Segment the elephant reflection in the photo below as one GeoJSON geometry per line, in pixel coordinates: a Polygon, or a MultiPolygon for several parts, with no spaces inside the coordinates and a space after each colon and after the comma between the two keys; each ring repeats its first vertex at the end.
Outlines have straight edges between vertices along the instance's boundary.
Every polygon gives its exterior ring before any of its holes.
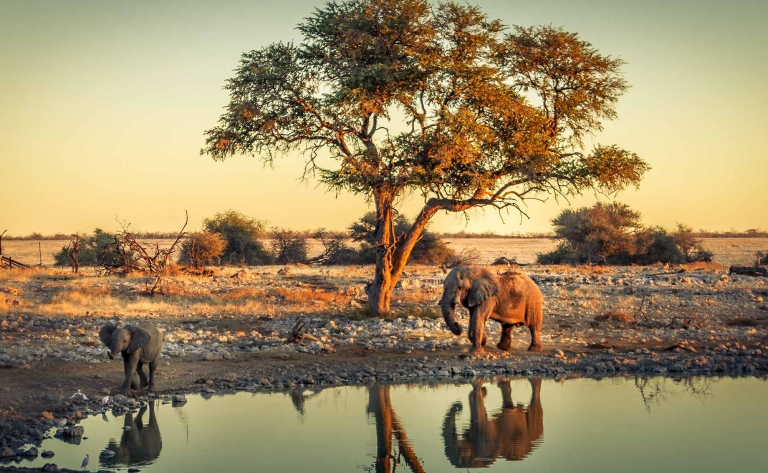
{"type": "Polygon", "coordinates": [[[112,439],[105,449],[115,452],[114,456],[107,458],[101,458],[100,462],[105,465],[127,465],[146,464],[159,457],[162,447],[162,441],[154,410],[154,402],[149,402],[149,419],[148,424],[144,424],[143,417],[147,410],[147,405],[142,406],[134,421],[132,413],[125,414],[124,427],[130,427],[129,431],[124,429],[119,445],[112,439]]]}
{"type": "Polygon", "coordinates": [[[369,388],[369,395],[368,412],[374,415],[376,427],[377,449],[375,469],[376,473],[387,473],[394,472],[402,456],[406,464],[414,473],[424,473],[424,469],[421,464],[419,459],[412,447],[405,431],[391,405],[389,385],[374,385],[369,388]],[[394,455],[393,444],[393,436],[399,447],[399,455],[394,455]]]}
{"type": "Polygon", "coordinates": [[[521,460],[527,456],[540,444],[543,431],[543,411],[540,399],[541,378],[530,378],[532,393],[530,403],[526,409],[522,404],[514,405],[512,401],[510,380],[503,380],[498,383],[502,396],[502,411],[491,419],[488,418],[484,402],[486,391],[481,380],[475,381],[472,391],[469,396],[470,416],[470,426],[459,436],[456,425],[456,414],[463,409],[461,403],[455,403],[446,414],[443,426],[443,435],[446,456],[454,466],[464,468],[488,467],[495,462],[496,458],[502,457],[508,460],[521,460]]]}

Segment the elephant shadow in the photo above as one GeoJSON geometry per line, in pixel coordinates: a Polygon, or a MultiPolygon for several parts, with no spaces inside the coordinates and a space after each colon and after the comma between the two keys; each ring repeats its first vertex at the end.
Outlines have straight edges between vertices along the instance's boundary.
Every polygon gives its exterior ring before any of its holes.
{"type": "Polygon", "coordinates": [[[543,411],[540,399],[541,378],[531,378],[532,396],[527,408],[521,404],[515,405],[512,400],[512,392],[509,380],[502,380],[498,384],[503,399],[501,412],[489,420],[484,403],[486,392],[482,381],[475,381],[469,397],[470,417],[470,425],[460,433],[456,423],[456,414],[464,408],[458,401],[451,407],[446,415],[443,425],[443,437],[445,448],[445,454],[453,466],[463,468],[472,468],[487,467],[493,464],[498,457],[511,461],[522,460],[533,452],[542,442],[543,428],[543,411]]]}
{"type": "Polygon", "coordinates": [[[105,449],[113,451],[115,455],[107,458],[101,457],[99,462],[105,466],[130,465],[147,465],[159,457],[162,447],[162,441],[159,428],[155,414],[155,403],[151,402],[146,405],[142,406],[134,419],[131,413],[126,414],[124,418],[124,427],[131,427],[123,432],[119,444],[112,438],[105,449]],[[148,409],[149,415],[148,424],[144,423],[143,417],[148,409]]]}

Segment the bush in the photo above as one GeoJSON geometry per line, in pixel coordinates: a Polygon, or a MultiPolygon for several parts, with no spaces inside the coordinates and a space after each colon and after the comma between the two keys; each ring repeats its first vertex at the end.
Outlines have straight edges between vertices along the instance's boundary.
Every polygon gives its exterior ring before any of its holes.
{"type": "Polygon", "coordinates": [[[553,252],[538,255],[537,260],[539,264],[574,264],[598,261],[616,264],[682,263],[697,261],[710,261],[713,255],[701,247],[701,241],[695,238],[692,229],[679,223],[675,231],[671,234],[661,227],[646,228],[642,225],[639,212],[631,210],[627,205],[618,203],[607,204],[599,203],[590,208],[568,209],[563,211],[553,222],[555,236],[564,240],[553,252]]]}
{"type": "Polygon", "coordinates": [[[313,237],[321,242],[323,249],[322,253],[310,259],[310,262],[326,265],[348,265],[361,264],[361,259],[360,252],[350,247],[346,244],[346,237],[342,234],[332,234],[321,228],[314,233],[313,237]]]}
{"type": "Polygon", "coordinates": [[[599,203],[590,208],[581,208],[576,210],[566,209],[557,217],[553,221],[555,237],[565,239],[573,251],[581,258],[588,260],[597,255],[607,258],[612,257],[623,259],[637,253],[637,233],[643,230],[639,212],[633,211],[627,205],[618,203],[603,204],[599,203]]]}
{"type": "MultiPolygon", "coordinates": [[[[446,243],[435,234],[425,229],[420,240],[415,245],[409,258],[409,263],[443,265],[451,258],[456,257],[456,252],[450,248],[446,243]]],[[[352,237],[355,241],[361,241],[360,257],[361,263],[375,263],[375,252],[374,248],[375,236],[375,216],[374,212],[369,212],[351,225],[352,237]]],[[[404,215],[398,214],[395,218],[395,234],[400,235],[407,232],[412,224],[404,215]]]]}
{"type": "Polygon", "coordinates": [[[248,217],[239,212],[231,210],[221,213],[217,213],[213,218],[204,220],[203,225],[205,231],[220,234],[226,241],[226,247],[221,257],[222,262],[229,264],[261,265],[270,263],[272,258],[259,239],[265,237],[265,222],[248,217]]]}
{"type": "Polygon", "coordinates": [[[691,227],[687,226],[683,224],[677,223],[676,229],[672,236],[676,244],[683,256],[685,262],[707,261],[711,261],[714,255],[711,251],[705,250],[702,246],[702,240],[696,237],[691,227]]]}
{"type": "Polygon", "coordinates": [[[271,248],[275,262],[279,264],[302,263],[306,262],[307,258],[308,243],[305,235],[296,231],[280,228],[274,228],[272,232],[271,248]]]}
{"type": "Polygon", "coordinates": [[[479,264],[480,260],[480,252],[474,248],[464,248],[459,252],[447,257],[443,264],[447,267],[466,266],[473,266],[479,264]]]}
{"type": "Polygon", "coordinates": [[[189,235],[188,239],[183,242],[181,248],[180,263],[189,263],[197,269],[207,264],[212,264],[218,262],[218,258],[222,255],[226,248],[227,242],[220,233],[204,232],[196,232],[189,235]]]}
{"type": "MultiPolygon", "coordinates": [[[[109,265],[114,264],[120,256],[115,250],[115,235],[96,228],[92,235],[80,235],[80,247],[79,264],[84,266],[109,265]]],[[[55,261],[55,265],[60,266],[67,266],[71,265],[68,253],[68,246],[64,246],[59,252],[54,254],[55,261]]]]}
{"type": "Polygon", "coordinates": [[[645,245],[645,251],[636,255],[630,262],[646,265],[656,263],[682,263],[686,262],[686,258],[677,245],[675,237],[668,234],[664,228],[660,227],[656,227],[646,233],[645,239],[647,243],[645,245]]]}
{"type": "Polygon", "coordinates": [[[537,254],[537,263],[542,265],[555,264],[579,264],[579,258],[577,253],[567,242],[561,242],[554,251],[542,254],[537,254]]]}

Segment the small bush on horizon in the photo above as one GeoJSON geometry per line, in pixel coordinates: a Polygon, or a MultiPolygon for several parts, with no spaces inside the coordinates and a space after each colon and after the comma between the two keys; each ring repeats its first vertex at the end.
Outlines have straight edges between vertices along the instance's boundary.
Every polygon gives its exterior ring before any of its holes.
{"type": "MultiPolygon", "coordinates": [[[[97,227],[91,235],[79,235],[80,241],[80,247],[79,264],[82,266],[108,265],[115,262],[119,255],[114,249],[115,241],[115,235],[107,232],[97,227]]],[[[59,252],[54,254],[55,266],[70,266],[71,262],[68,255],[69,246],[64,246],[59,252]]]]}
{"type": "Polygon", "coordinates": [[[640,213],[621,203],[598,203],[591,207],[564,210],[552,221],[556,237],[563,240],[554,251],[537,255],[537,263],[542,264],[578,264],[587,262],[600,261],[610,264],[628,265],[626,264],[681,263],[712,260],[713,254],[701,246],[701,240],[697,238],[691,228],[682,224],[678,224],[675,231],[671,233],[659,226],[649,228],[642,226],[640,213]]]}
{"type": "Polygon", "coordinates": [[[266,237],[265,222],[247,216],[235,210],[230,210],[216,214],[212,218],[203,220],[203,230],[220,234],[226,241],[226,247],[221,257],[221,263],[226,264],[241,265],[264,265],[272,262],[272,257],[259,240],[266,237]]]}
{"type": "Polygon", "coordinates": [[[271,243],[272,257],[277,264],[305,263],[307,260],[308,244],[306,235],[304,233],[288,229],[274,227],[271,233],[271,243]]]}
{"type": "MultiPolygon", "coordinates": [[[[425,229],[420,240],[415,245],[408,260],[408,264],[424,264],[441,265],[446,264],[449,258],[456,258],[456,252],[436,234],[425,229]]],[[[353,240],[361,242],[360,255],[360,263],[365,264],[375,263],[375,216],[374,212],[368,212],[350,226],[353,240]]],[[[399,235],[407,233],[413,223],[399,213],[395,218],[394,234],[399,235]]]]}
{"type": "Polygon", "coordinates": [[[189,264],[196,268],[199,268],[206,265],[218,263],[219,258],[225,251],[227,243],[223,236],[219,233],[205,231],[191,233],[188,238],[181,244],[181,252],[179,258],[179,263],[185,264],[189,264]]]}

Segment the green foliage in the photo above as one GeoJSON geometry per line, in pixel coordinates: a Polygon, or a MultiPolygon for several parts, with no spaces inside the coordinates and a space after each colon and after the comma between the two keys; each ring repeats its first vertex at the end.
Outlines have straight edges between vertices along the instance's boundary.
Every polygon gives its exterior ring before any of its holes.
{"type": "MultiPolygon", "coordinates": [[[[410,256],[410,262],[417,264],[429,264],[440,265],[445,264],[448,260],[456,257],[456,252],[450,248],[441,238],[428,230],[424,230],[419,241],[414,246],[410,256]]],[[[350,226],[353,240],[361,242],[360,257],[362,263],[373,263],[375,259],[374,247],[376,239],[375,213],[368,212],[350,226]]],[[[399,213],[394,220],[394,234],[401,236],[407,233],[414,223],[399,213]]]]}
{"type": "Polygon", "coordinates": [[[183,242],[181,246],[180,263],[188,263],[197,268],[217,262],[219,258],[226,248],[227,243],[223,236],[219,233],[215,233],[207,232],[196,232],[189,235],[188,239],[183,242]]]}
{"type": "MultiPolygon", "coordinates": [[[[96,228],[92,235],[80,235],[80,250],[79,261],[81,266],[109,265],[114,263],[119,256],[114,247],[115,243],[115,235],[96,228]]],[[[54,254],[55,261],[55,265],[60,266],[67,266],[71,265],[68,254],[68,246],[64,246],[59,252],[54,254]]]]}
{"type": "MultiPolygon", "coordinates": [[[[309,14],[297,27],[302,36],[296,43],[274,43],[243,54],[233,77],[225,84],[231,98],[216,126],[205,132],[207,142],[201,152],[221,161],[235,154],[257,155],[269,164],[279,155],[299,153],[305,157],[305,177],[317,176],[328,189],[358,194],[375,204],[373,241],[366,242],[377,267],[369,298],[372,305],[389,298],[378,297],[398,278],[409,257],[437,262],[448,252],[444,247],[426,255],[413,250],[430,220],[438,211],[461,212],[490,205],[500,210],[520,210],[523,199],[549,194],[572,195],[589,188],[612,193],[639,182],[649,166],[634,153],[611,144],[586,147],[582,138],[601,130],[603,120],[615,119],[617,99],[629,88],[621,73],[622,60],[603,55],[576,34],[551,26],[509,28],[497,19],[490,18],[477,6],[448,2],[432,3],[427,0],[351,0],[343,2],[329,1],[309,14]],[[396,226],[394,202],[410,192],[422,194],[425,204],[405,233],[389,231],[396,226]]],[[[389,310],[382,306],[374,308],[379,314],[389,310]]]]}
{"type": "Polygon", "coordinates": [[[590,208],[581,208],[576,210],[566,209],[552,221],[556,237],[566,240],[574,252],[580,257],[587,258],[598,255],[605,257],[618,257],[622,255],[632,256],[638,252],[638,233],[642,231],[642,226],[639,213],[630,209],[628,205],[617,203],[598,203],[590,208]]]}
{"type": "Polygon", "coordinates": [[[642,224],[640,214],[624,204],[616,203],[607,204],[598,203],[592,207],[565,210],[553,220],[554,232],[555,236],[564,240],[555,250],[549,253],[537,255],[538,264],[574,264],[593,262],[597,259],[612,264],[650,264],[658,262],[667,263],[680,263],[711,260],[713,254],[702,248],[700,240],[694,238],[691,228],[678,223],[676,231],[671,234],[661,227],[645,228],[642,224]]]}
{"type": "Polygon", "coordinates": [[[272,258],[259,239],[265,237],[265,222],[252,218],[233,210],[229,210],[221,213],[217,213],[214,217],[203,221],[203,227],[205,231],[221,234],[226,241],[226,248],[221,257],[222,263],[233,264],[258,265],[269,264],[272,258]]]}

